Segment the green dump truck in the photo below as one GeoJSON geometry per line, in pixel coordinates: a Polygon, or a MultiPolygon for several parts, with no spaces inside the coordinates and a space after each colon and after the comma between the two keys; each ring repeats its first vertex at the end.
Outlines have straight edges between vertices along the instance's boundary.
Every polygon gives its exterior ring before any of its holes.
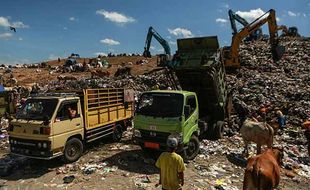
{"type": "Polygon", "coordinates": [[[101,88],[97,89],[85,89],[78,91],[71,91],[71,93],[50,93],[40,94],[28,98],[24,105],[16,114],[16,118],[10,122],[9,133],[10,150],[12,154],[20,155],[32,158],[43,159],[50,159],[58,156],[62,156],[66,162],[73,162],[79,159],[83,152],[85,144],[104,137],[111,137],[116,141],[121,139],[122,133],[130,123],[133,116],[134,100],[133,91],[120,88],[101,88]]]}
{"type": "Polygon", "coordinates": [[[151,149],[166,150],[166,141],[169,136],[175,136],[179,141],[178,152],[182,154],[186,159],[192,159],[199,153],[199,139],[203,138],[207,136],[217,139],[222,137],[225,117],[229,116],[230,105],[231,101],[228,101],[228,98],[223,61],[216,36],[204,37],[184,39],[177,40],[178,50],[173,60],[167,60],[166,65],[175,73],[182,90],[156,90],[142,93],[137,106],[136,115],[134,119],[134,130],[133,139],[146,151],[151,149]]]}

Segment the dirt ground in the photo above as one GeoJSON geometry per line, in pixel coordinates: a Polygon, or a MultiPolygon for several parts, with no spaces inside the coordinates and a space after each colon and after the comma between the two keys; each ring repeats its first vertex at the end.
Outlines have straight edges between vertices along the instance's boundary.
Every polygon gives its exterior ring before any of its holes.
{"type": "MultiPolygon", "coordinates": [[[[82,189],[109,189],[113,190],[124,189],[162,189],[154,186],[159,180],[158,170],[154,165],[155,159],[145,156],[137,145],[134,145],[130,139],[130,132],[126,132],[121,142],[117,143],[112,143],[108,140],[101,140],[87,146],[85,153],[79,161],[73,164],[63,164],[59,158],[47,161],[28,159],[21,165],[12,171],[11,175],[0,178],[0,190],[13,189],[28,190],[37,189],[71,189],[75,190],[82,189]],[[86,175],[84,166],[97,165],[101,164],[103,167],[86,175]],[[66,185],[64,182],[64,177],[73,175],[74,180],[66,185]]],[[[186,164],[185,179],[185,184],[183,189],[195,190],[208,189],[242,189],[242,185],[244,169],[244,163],[230,160],[231,155],[219,154],[214,153],[207,156],[203,154],[199,154],[196,159],[186,164]],[[223,185],[222,187],[215,185],[217,184],[223,185]]],[[[290,178],[282,174],[280,184],[278,190],[304,190],[309,189],[310,183],[308,179],[297,176],[290,178]]],[[[232,147],[236,146],[232,139],[226,137],[220,141],[226,145],[224,146],[232,147]]],[[[2,159],[6,156],[7,151],[1,151],[2,159]]]]}
{"type": "MultiPolygon", "coordinates": [[[[57,72],[50,74],[48,68],[13,68],[13,75],[17,80],[19,85],[31,87],[36,83],[45,84],[52,80],[57,80],[57,77],[61,75],[64,76],[73,76],[77,78],[85,77],[87,78],[91,77],[91,70],[99,69],[100,70],[108,70],[111,74],[112,77],[119,66],[127,66],[132,68],[130,72],[134,75],[138,75],[143,74],[150,71],[156,67],[157,62],[155,57],[150,58],[146,58],[141,56],[126,56],[122,57],[109,57],[103,58],[112,66],[108,68],[94,68],[87,72],[69,72],[65,73],[57,72]],[[141,60],[146,60],[149,62],[146,64],[136,64],[136,62],[141,60]]],[[[55,60],[47,63],[53,67],[58,66],[65,64],[63,59],[61,62],[55,60]]],[[[83,63],[84,59],[84,57],[76,61],[83,63]]],[[[0,75],[3,75],[4,70],[0,70],[0,75]]],[[[86,64],[89,59],[85,58],[86,64]]]]}

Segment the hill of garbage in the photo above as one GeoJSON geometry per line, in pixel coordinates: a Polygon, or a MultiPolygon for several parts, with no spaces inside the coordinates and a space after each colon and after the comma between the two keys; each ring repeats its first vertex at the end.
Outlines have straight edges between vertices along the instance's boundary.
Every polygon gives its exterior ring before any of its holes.
{"type": "Polygon", "coordinates": [[[264,107],[270,110],[267,114],[267,119],[274,117],[274,112],[272,112],[275,108],[279,108],[286,116],[288,124],[298,126],[305,120],[310,117],[310,68],[309,64],[310,60],[310,38],[304,38],[284,37],[280,39],[280,43],[286,48],[283,57],[277,62],[273,62],[270,49],[270,45],[265,41],[259,41],[247,43],[243,43],[240,48],[240,59],[242,66],[240,70],[236,73],[227,75],[227,82],[230,88],[233,92],[233,100],[235,104],[241,105],[242,109],[250,116],[257,116],[259,108],[264,107]]]}

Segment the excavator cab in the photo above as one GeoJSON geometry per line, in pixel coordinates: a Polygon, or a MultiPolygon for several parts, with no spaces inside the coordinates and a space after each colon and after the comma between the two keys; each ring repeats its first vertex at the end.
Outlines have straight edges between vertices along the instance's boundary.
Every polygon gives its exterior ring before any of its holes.
{"type": "Polygon", "coordinates": [[[160,54],[158,55],[157,56],[157,66],[165,66],[165,64],[166,64],[168,60],[168,56],[165,54],[160,54]]]}
{"type": "Polygon", "coordinates": [[[300,36],[298,32],[298,28],[294,26],[293,27],[289,27],[288,31],[288,35],[291,36],[300,36]]]}

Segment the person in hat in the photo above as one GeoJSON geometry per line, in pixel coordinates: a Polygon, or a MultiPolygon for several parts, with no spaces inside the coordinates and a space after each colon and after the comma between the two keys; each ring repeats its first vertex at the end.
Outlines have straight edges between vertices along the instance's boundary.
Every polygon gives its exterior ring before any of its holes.
{"type": "Polygon", "coordinates": [[[177,148],[178,144],[178,140],[175,138],[168,138],[167,143],[168,151],[161,154],[155,164],[160,170],[160,175],[159,184],[157,184],[157,185],[161,184],[163,190],[177,190],[181,189],[184,184],[184,174],[185,166],[183,160],[183,158],[175,152],[177,148]]]}

